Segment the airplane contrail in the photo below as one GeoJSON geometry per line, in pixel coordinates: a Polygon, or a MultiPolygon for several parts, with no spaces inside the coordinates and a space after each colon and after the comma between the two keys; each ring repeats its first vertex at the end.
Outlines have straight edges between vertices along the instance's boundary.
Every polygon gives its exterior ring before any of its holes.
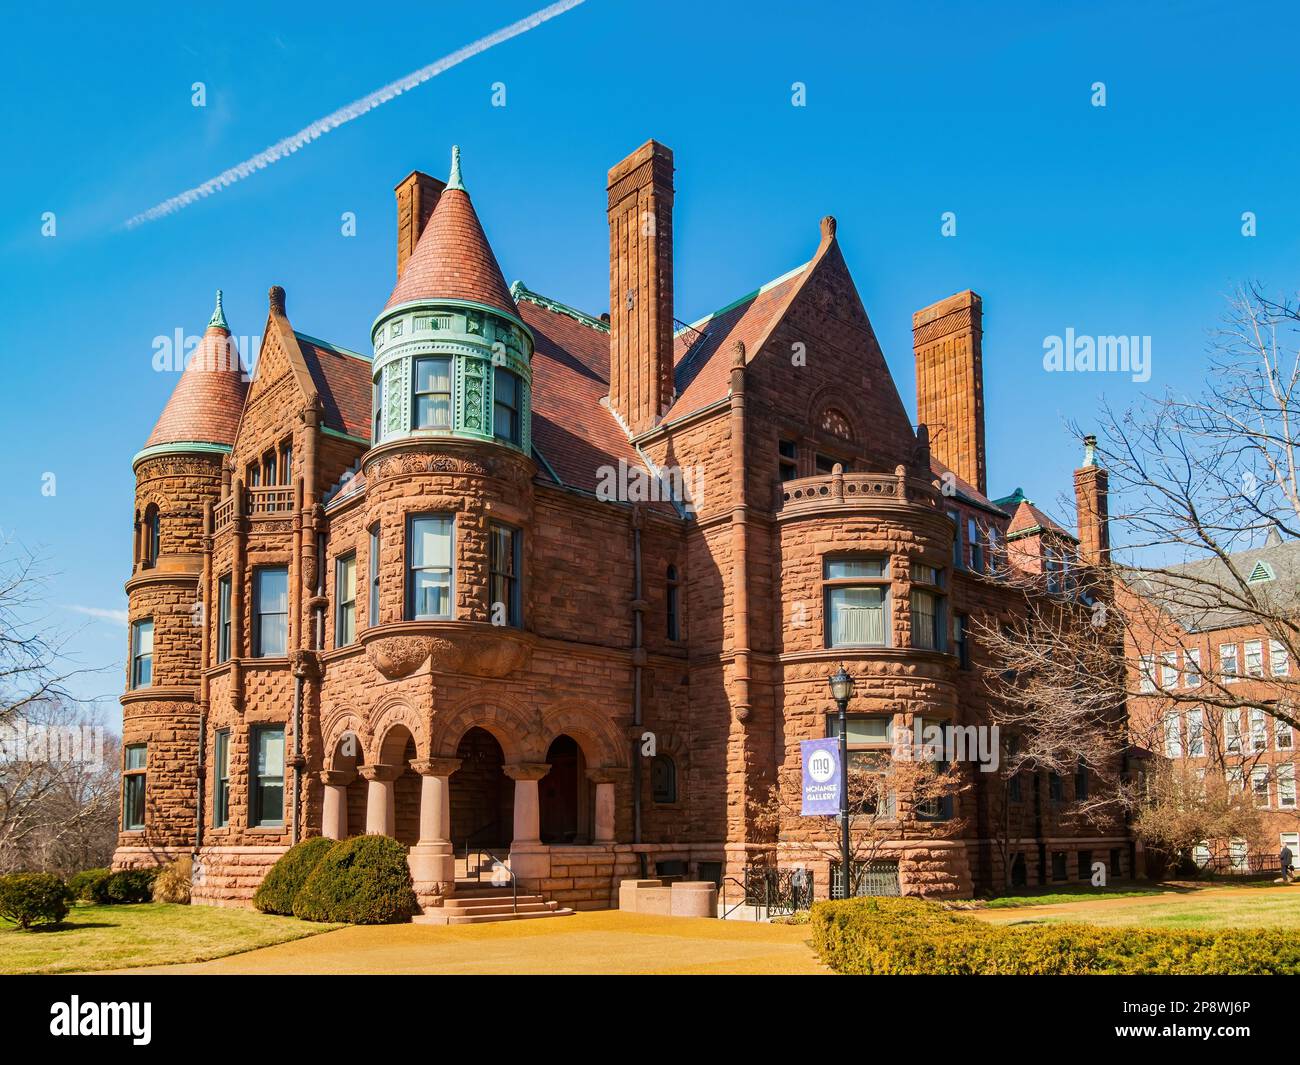
{"type": "Polygon", "coordinates": [[[239,181],[293,153],[327,133],[457,65],[505,41],[522,34],[580,5],[586,0],[560,0],[524,18],[492,33],[336,111],[203,183],[168,199],[126,221],[125,225],[129,228],[170,215],[239,181]]]}

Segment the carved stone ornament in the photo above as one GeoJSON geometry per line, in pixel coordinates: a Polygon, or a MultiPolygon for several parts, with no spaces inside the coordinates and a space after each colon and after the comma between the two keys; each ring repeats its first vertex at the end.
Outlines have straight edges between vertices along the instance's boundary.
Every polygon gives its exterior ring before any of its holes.
{"type": "Polygon", "coordinates": [[[366,649],[367,656],[376,669],[389,679],[398,679],[412,674],[429,658],[432,642],[431,638],[412,635],[394,635],[367,642],[366,649]]]}

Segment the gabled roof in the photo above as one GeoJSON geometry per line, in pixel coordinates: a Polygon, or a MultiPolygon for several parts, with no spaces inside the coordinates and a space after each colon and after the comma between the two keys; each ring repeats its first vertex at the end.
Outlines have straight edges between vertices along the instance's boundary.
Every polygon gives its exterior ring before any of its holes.
{"type": "Polygon", "coordinates": [[[467,192],[459,179],[459,149],[453,149],[453,173],[384,308],[419,300],[453,299],[480,303],[518,317],[518,312],[467,192]]]}
{"type": "Polygon", "coordinates": [[[1011,516],[1011,511],[1004,509],[958,475],[939,460],[931,456],[931,472],[943,482],[949,478],[957,490],[957,496],[963,501],[1005,518],[1011,516]]]}
{"type": "Polygon", "coordinates": [[[323,407],[326,427],[369,442],[371,434],[372,375],[371,360],[359,354],[296,331],[295,337],[323,407]]]}
{"type": "Polygon", "coordinates": [[[747,353],[756,353],[767,333],[777,322],[810,267],[811,263],[802,265],[677,332],[674,344],[674,379],[676,398],[661,420],[665,422],[693,412],[726,396],[730,385],[731,355],[736,341],[744,342],[747,353]]]}
{"type": "Polygon", "coordinates": [[[184,370],[146,443],[145,448],[171,444],[196,443],[230,446],[234,441],[248,386],[221,307],[221,294],[218,290],[216,308],[198,347],[188,358],[184,370]]]}
{"type": "Polygon", "coordinates": [[[1077,537],[1021,495],[1012,515],[1012,519],[1007,531],[1007,538],[1011,539],[1048,532],[1065,538],[1077,543],[1077,537]]]}

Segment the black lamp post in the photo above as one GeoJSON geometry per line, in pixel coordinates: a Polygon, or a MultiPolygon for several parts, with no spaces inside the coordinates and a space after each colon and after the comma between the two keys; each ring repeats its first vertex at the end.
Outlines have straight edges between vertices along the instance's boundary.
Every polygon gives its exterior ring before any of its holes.
{"type": "Polygon", "coordinates": [[[850,824],[848,801],[848,756],[847,733],[847,706],[854,693],[855,683],[852,676],[848,674],[841,663],[837,672],[828,678],[832,695],[838,707],[840,764],[840,797],[842,898],[851,897],[850,824]]]}

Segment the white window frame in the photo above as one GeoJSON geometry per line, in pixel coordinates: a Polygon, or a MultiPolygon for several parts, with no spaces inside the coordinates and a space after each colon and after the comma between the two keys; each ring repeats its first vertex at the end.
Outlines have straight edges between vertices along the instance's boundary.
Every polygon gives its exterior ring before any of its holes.
{"type": "Polygon", "coordinates": [[[1204,711],[1198,707],[1188,711],[1186,716],[1187,728],[1187,757],[1201,757],[1205,756],[1204,731],[1204,711]]]}
{"type": "Polygon", "coordinates": [[[1279,809],[1296,809],[1296,789],[1295,766],[1292,762],[1278,763],[1275,768],[1277,783],[1277,805],[1279,809]]]}
{"type": "Polygon", "coordinates": [[[1263,640],[1248,640],[1243,644],[1244,660],[1244,671],[1246,676],[1253,678],[1262,678],[1264,674],[1263,640]]]}
{"type": "Polygon", "coordinates": [[[1178,655],[1176,651],[1171,651],[1160,654],[1160,679],[1161,687],[1166,690],[1179,687],[1180,676],[1178,666],[1178,655]]]}
{"type": "Polygon", "coordinates": [[[1263,710],[1253,708],[1248,711],[1248,718],[1251,753],[1258,753],[1268,751],[1268,738],[1267,717],[1263,710]]]}
{"type": "Polygon", "coordinates": [[[1253,768],[1250,775],[1250,791],[1255,805],[1261,808],[1270,808],[1270,797],[1269,770],[1268,766],[1260,765],[1253,768]]]}
{"type": "Polygon", "coordinates": [[[1238,671],[1238,648],[1236,643],[1229,643],[1219,645],[1219,656],[1220,674],[1224,683],[1236,683],[1240,678],[1238,671]]]}
{"type": "Polygon", "coordinates": [[[1239,754],[1243,751],[1240,711],[1235,709],[1223,711],[1225,751],[1230,754],[1239,754]]]}
{"type": "Polygon", "coordinates": [[[1289,675],[1289,652],[1287,646],[1280,640],[1269,640],[1269,659],[1271,675],[1277,677],[1289,675]]]}
{"type": "Polygon", "coordinates": [[[1165,756],[1171,759],[1183,758],[1183,746],[1181,728],[1181,716],[1175,711],[1168,711],[1162,716],[1163,744],[1165,756]]]}
{"type": "Polygon", "coordinates": [[[1153,654],[1139,656],[1139,691],[1143,693],[1152,693],[1157,690],[1155,680],[1155,658],[1153,654]]]}
{"type": "Polygon", "coordinates": [[[1195,688],[1200,686],[1202,682],[1201,669],[1201,658],[1199,649],[1188,649],[1184,654],[1184,685],[1190,688],[1195,688]]]}

